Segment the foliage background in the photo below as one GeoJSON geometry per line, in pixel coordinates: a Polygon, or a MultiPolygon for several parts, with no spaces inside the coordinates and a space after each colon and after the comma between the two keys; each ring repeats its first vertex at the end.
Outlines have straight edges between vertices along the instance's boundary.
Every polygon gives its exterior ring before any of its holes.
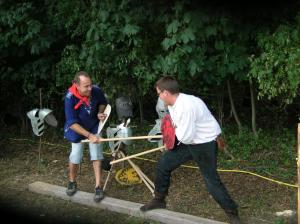
{"type": "MultiPolygon", "coordinates": [[[[233,3],[229,1],[150,1],[124,0],[102,1],[88,0],[64,1],[50,0],[37,1],[33,0],[21,1],[1,1],[0,18],[1,34],[0,39],[0,54],[1,104],[5,106],[1,113],[2,123],[8,124],[15,118],[20,125],[25,123],[24,113],[32,108],[40,106],[39,89],[41,89],[43,106],[54,109],[62,125],[63,121],[62,99],[75,73],[80,70],[85,70],[93,76],[94,82],[102,87],[112,103],[120,95],[129,95],[134,104],[136,118],[140,122],[155,119],[154,107],[156,100],[153,84],[163,74],[175,75],[181,82],[182,90],[202,97],[217,115],[221,123],[235,121],[229,118],[233,108],[229,102],[228,89],[229,86],[234,104],[237,109],[237,123],[243,126],[250,124],[251,117],[250,108],[250,98],[256,100],[256,112],[259,118],[256,122],[265,123],[270,115],[275,113],[275,122],[286,123],[287,119],[297,123],[299,115],[299,20],[299,1],[278,1],[271,7],[265,2],[248,1],[241,3],[233,3]],[[254,95],[250,96],[249,82],[254,95]]],[[[269,125],[273,125],[273,120],[269,120],[269,125]]]]}
{"type": "MultiPolygon", "coordinates": [[[[235,159],[228,159],[228,155],[220,154],[220,167],[230,169],[243,169],[252,171],[291,183],[296,182],[296,133],[300,110],[299,74],[300,44],[300,20],[299,1],[293,0],[272,2],[272,6],[266,1],[242,1],[238,3],[230,1],[202,0],[198,1],[186,0],[175,1],[169,0],[151,0],[147,1],[131,0],[39,0],[0,0],[0,60],[1,102],[0,121],[2,138],[30,136],[32,132],[26,113],[34,108],[44,107],[52,109],[59,123],[57,133],[62,139],[62,129],[64,121],[63,97],[77,71],[84,70],[92,75],[94,83],[100,85],[107,95],[114,110],[110,122],[117,122],[114,106],[116,97],[124,95],[129,96],[133,102],[134,116],[133,121],[140,129],[133,133],[146,134],[156,118],[155,106],[157,97],[153,86],[156,80],[164,74],[171,74],[180,80],[182,91],[199,96],[205,101],[221,125],[228,149],[235,159]]],[[[3,150],[3,157],[9,152],[3,150]]],[[[261,202],[254,200],[253,205],[261,202]]],[[[295,199],[293,194],[293,207],[295,199]]]]}

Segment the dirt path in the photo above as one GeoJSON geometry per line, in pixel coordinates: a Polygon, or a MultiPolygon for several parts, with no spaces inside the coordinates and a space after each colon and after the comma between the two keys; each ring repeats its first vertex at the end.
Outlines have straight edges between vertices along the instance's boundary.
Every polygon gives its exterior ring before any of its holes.
{"type": "MultiPolygon", "coordinates": [[[[28,191],[28,184],[39,181],[66,187],[67,181],[67,169],[68,147],[63,147],[43,145],[41,151],[41,163],[38,167],[38,144],[27,141],[14,141],[8,139],[1,141],[0,149],[0,205],[2,209],[2,214],[7,215],[11,218],[22,220],[29,219],[38,223],[146,223],[155,223],[123,215],[76,204],[59,199],[35,194],[28,191]]],[[[222,180],[232,196],[240,206],[240,214],[245,224],[289,223],[275,216],[275,212],[289,209],[296,210],[297,190],[268,182],[253,176],[234,173],[220,173],[222,180]]],[[[167,209],[225,222],[228,220],[222,210],[206,191],[201,175],[196,169],[180,168],[174,172],[167,202],[167,209]]],[[[134,202],[145,203],[152,198],[151,194],[144,184],[129,186],[120,185],[112,176],[108,184],[106,195],[113,197],[134,202]]],[[[78,181],[78,186],[80,190],[93,193],[94,179],[91,165],[87,154],[85,153],[78,181]]],[[[154,180],[155,163],[138,160],[134,160],[150,178],[154,180]]],[[[152,155],[155,160],[160,154],[152,155]]],[[[62,141],[59,145],[65,145],[62,141]]]]}

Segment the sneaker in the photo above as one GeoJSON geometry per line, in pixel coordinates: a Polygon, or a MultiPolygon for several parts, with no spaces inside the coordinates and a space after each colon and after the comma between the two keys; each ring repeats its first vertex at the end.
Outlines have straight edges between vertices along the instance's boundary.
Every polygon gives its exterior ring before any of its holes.
{"type": "Polygon", "coordinates": [[[166,202],[163,200],[159,200],[155,198],[153,198],[150,202],[140,207],[140,209],[143,213],[144,212],[155,209],[159,209],[164,208],[162,209],[166,208],[166,202]]]}
{"type": "Polygon", "coordinates": [[[69,181],[67,188],[66,193],[68,196],[71,196],[75,194],[77,190],[77,184],[78,183],[69,181]]]}
{"type": "Polygon", "coordinates": [[[94,200],[95,202],[99,202],[104,198],[104,194],[103,189],[98,186],[98,187],[95,188],[95,193],[94,200]]]}
{"type": "Polygon", "coordinates": [[[229,223],[232,224],[241,224],[241,221],[239,216],[238,213],[237,209],[232,209],[234,210],[229,209],[225,209],[225,212],[229,219],[229,223]]]}
{"type": "Polygon", "coordinates": [[[148,211],[149,210],[157,209],[164,208],[162,209],[166,208],[166,202],[165,200],[166,194],[158,193],[160,192],[155,191],[155,196],[151,201],[144,205],[140,207],[140,210],[144,212],[148,211]]]}

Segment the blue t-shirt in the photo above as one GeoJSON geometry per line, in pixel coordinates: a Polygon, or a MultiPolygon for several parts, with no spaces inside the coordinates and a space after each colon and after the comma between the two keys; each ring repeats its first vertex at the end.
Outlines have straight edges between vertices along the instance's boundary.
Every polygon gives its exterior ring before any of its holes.
{"type": "Polygon", "coordinates": [[[79,102],[79,99],[72,94],[69,90],[65,96],[64,102],[65,116],[66,119],[64,127],[64,137],[70,141],[70,142],[77,143],[86,138],[69,128],[72,124],[76,123],[78,124],[88,131],[94,134],[97,133],[99,121],[98,117],[97,117],[99,105],[107,105],[107,100],[104,95],[101,89],[97,86],[93,85],[91,94],[90,105],[88,106],[83,102],[78,109],[74,109],[75,105],[79,102]]]}

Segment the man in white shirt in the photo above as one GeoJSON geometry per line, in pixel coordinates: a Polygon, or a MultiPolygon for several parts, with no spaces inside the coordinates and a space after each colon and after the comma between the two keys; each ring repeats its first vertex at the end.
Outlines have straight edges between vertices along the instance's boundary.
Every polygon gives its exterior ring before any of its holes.
{"type": "Polygon", "coordinates": [[[204,178],[205,184],[208,191],[219,205],[223,208],[229,219],[231,224],[239,224],[240,220],[238,215],[237,204],[231,198],[227,190],[221,181],[217,169],[217,144],[216,140],[221,131],[220,126],[203,101],[197,97],[179,92],[179,86],[177,81],[171,76],[164,76],[156,82],[156,91],[161,100],[167,105],[175,130],[175,134],[176,138],[174,148],[165,152],[157,164],[157,172],[155,182],[155,197],[147,204],[140,208],[141,211],[146,211],[154,209],[166,207],[165,197],[167,196],[170,184],[171,172],[187,161],[193,160],[197,163],[204,178]]]}

